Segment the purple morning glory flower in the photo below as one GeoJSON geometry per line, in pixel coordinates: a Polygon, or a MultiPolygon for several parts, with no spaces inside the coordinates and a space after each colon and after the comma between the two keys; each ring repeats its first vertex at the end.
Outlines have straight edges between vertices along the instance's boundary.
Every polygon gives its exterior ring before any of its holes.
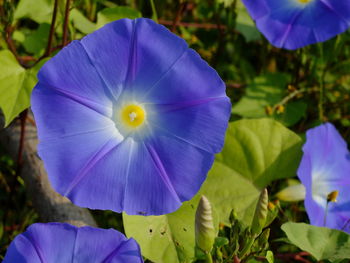
{"type": "Polygon", "coordinates": [[[139,246],[134,239],[128,239],[121,233],[113,229],[102,229],[90,227],[76,227],[68,224],[60,223],[37,223],[30,226],[26,231],[15,238],[10,245],[5,256],[3,263],[37,263],[46,262],[50,263],[59,262],[92,263],[97,263],[101,262],[106,263],[142,263],[143,261],[139,246]]]}
{"type": "Polygon", "coordinates": [[[303,147],[304,154],[298,170],[298,175],[306,189],[305,205],[308,216],[312,225],[321,226],[342,230],[350,233],[350,155],[346,143],[333,125],[328,122],[315,128],[308,130],[306,134],[306,142],[303,147]]]}
{"type": "Polygon", "coordinates": [[[257,27],[268,40],[274,46],[293,50],[307,45],[325,41],[343,32],[349,28],[350,24],[350,2],[343,0],[242,0],[247,8],[252,18],[255,20],[257,27]]]}
{"type": "Polygon", "coordinates": [[[215,153],[221,151],[232,105],[225,92],[225,85],[216,72],[193,50],[181,39],[162,26],[148,19],[141,18],[135,20],[123,19],[111,23],[78,41],[74,41],[44,65],[38,75],[39,81],[32,94],[32,107],[37,125],[39,140],[38,153],[43,160],[51,182],[56,191],[67,197],[79,206],[97,209],[109,209],[119,212],[124,211],[129,214],[154,215],[169,213],[179,208],[182,202],[191,199],[199,189],[212,165],[215,153]]]}

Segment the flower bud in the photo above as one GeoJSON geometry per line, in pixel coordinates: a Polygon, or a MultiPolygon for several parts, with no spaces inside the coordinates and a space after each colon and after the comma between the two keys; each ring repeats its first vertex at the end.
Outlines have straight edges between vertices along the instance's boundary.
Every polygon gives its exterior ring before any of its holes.
{"type": "Polygon", "coordinates": [[[214,227],[211,206],[209,200],[204,196],[202,196],[199,202],[196,213],[195,222],[195,233],[196,243],[197,247],[204,251],[204,252],[209,253],[213,246],[216,235],[214,227]]]}
{"type": "Polygon", "coordinates": [[[256,235],[260,234],[262,230],[265,225],[267,216],[268,206],[268,193],[266,188],[261,192],[260,196],[255,212],[252,224],[251,230],[252,234],[256,235]]]}

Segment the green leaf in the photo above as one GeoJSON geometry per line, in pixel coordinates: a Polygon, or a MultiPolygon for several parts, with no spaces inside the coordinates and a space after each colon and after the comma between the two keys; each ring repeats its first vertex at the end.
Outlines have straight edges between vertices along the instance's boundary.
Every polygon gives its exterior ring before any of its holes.
{"type": "Polygon", "coordinates": [[[95,24],[92,22],[87,18],[79,11],[77,9],[73,9],[70,13],[70,18],[75,27],[76,28],[81,32],[85,34],[87,34],[91,33],[97,29],[95,24]]]}
{"type": "Polygon", "coordinates": [[[242,120],[230,123],[227,132],[224,149],[217,157],[215,162],[199,192],[191,201],[185,202],[179,210],[168,215],[147,217],[123,215],[124,225],[126,234],[135,238],[140,245],[144,256],[156,263],[164,262],[169,263],[190,262],[194,257],[195,246],[194,233],[195,212],[198,204],[199,196],[204,195],[208,198],[212,205],[214,216],[214,226],[218,227],[218,222],[229,223],[229,215],[233,207],[241,221],[248,225],[251,223],[261,189],[273,180],[288,177],[295,176],[301,153],[301,138],[276,121],[269,119],[261,119],[259,120],[242,120]]]}
{"type": "Polygon", "coordinates": [[[37,30],[33,31],[29,34],[28,34],[23,42],[23,45],[25,49],[28,53],[31,53],[39,55],[43,54],[47,45],[48,38],[50,27],[50,25],[46,23],[42,23],[44,24],[40,24],[39,28],[37,30]]]}
{"type": "Polygon", "coordinates": [[[133,19],[141,17],[141,13],[138,11],[132,8],[124,6],[117,6],[119,7],[107,8],[106,8],[97,13],[97,28],[99,28],[110,22],[120,19],[124,18],[128,18],[133,19]]]}
{"type": "Polygon", "coordinates": [[[249,15],[245,7],[241,1],[237,1],[237,5],[236,7],[237,13],[236,24],[236,28],[239,32],[243,33],[242,34],[248,42],[261,39],[261,35],[257,29],[254,22],[249,15]]]}
{"type": "Polygon", "coordinates": [[[173,213],[160,216],[131,216],[123,214],[124,227],[127,234],[137,240],[141,247],[143,255],[156,263],[160,262],[169,263],[189,262],[194,257],[195,247],[194,221],[196,209],[199,201],[199,196],[196,196],[193,200],[184,203],[180,209],[173,213]]]}
{"type": "Polygon", "coordinates": [[[287,126],[291,126],[297,123],[301,118],[305,116],[307,108],[307,104],[301,101],[293,101],[288,103],[287,102],[286,108],[284,113],[282,114],[275,113],[273,117],[281,122],[285,125],[287,126]]]}
{"type": "Polygon", "coordinates": [[[51,20],[52,13],[53,7],[53,1],[51,0],[20,0],[18,4],[14,13],[14,19],[17,20],[23,18],[29,18],[35,21],[40,24],[45,22],[50,24],[51,20]]]}
{"type": "Polygon", "coordinates": [[[248,85],[246,89],[246,93],[237,104],[234,105],[231,112],[247,118],[257,118],[266,116],[265,109],[266,106],[273,106],[279,102],[280,102],[285,91],[290,78],[287,74],[277,73],[271,74],[272,73],[264,75],[255,78],[252,83],[248,85]]]}
{"type": "Polygon", "coordinates": [[[20,66],[13,54],[8,50],[2,50],[0,53],[0,62],[1,60],[0,69],[0,107],[5,117],[5,127],[22,111],[30,106],[30,95],[33,88],[37,80],[36,78],[36,74],[41,64],[34,68],[27,70],[20,66]]]}
{"type": "Polygon", "coordinates": [[[312,255],[318,260],[328,260],[332,262],[343,259],[350,259],[350,235],[344,232],[338,230],[321,227],[314,226],[303,223],[295,223],[289,222],[284,224],[281,228],[286,234],[288,238],[291,242],[302,250],[308,252],[312,255]]]}
{"type": "Polygon", "coordinates": [[[261,190],[265,187],[272,181],[278,179],[292,177],[296,175],[296,171],[298,167],[301,156],[301,148],[302,142],[299,136],[286,128],[278,122],[271,119],[254,119],[252,120],[241,120],[234,123],[229,128],[226,137],[225,147],[219,155],[217,159],[242,177],[251,182],[261,190]],[[226,145],[229,141],[229,146],[226,145]]]}
{"type": "Polygon", "coordinates": [[[307,104],[301,101],[290,101],[285,105],[285,111],[282,113],[275,112],[272,116],[266,113],[266,107],[273,107],[280,103],[284,97],[288,95],[286,87],[290,80],[290,76],[282,73],[269,73],[257,77],[247,86],[245,95],[232,107],[232,113],[239,115],[246,118],[254,118],[269,117],[278,120],[287,126],[291,126],[298,122],[301,118],[305,116],[307,104]]]}

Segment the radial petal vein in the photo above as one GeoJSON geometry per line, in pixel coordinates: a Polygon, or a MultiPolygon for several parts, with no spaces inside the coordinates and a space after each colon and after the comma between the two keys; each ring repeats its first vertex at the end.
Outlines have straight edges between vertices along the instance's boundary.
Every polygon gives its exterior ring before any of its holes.
{"type": "Polygon", "coordinates": [[[104,145],[101,148],[95,155],[91,157],[83,167],[75,178],[70,184],[67,188],[66,193],[65,191],[64,196],[68,196],[72,191],[83,179],[94,166],[105,156],[111,151],[115,148],[119,146],[121,143],[125,141],[126,140],[123,140],[118,143],[117,144],[115,138],[112,138],[104,145]]]}
{"type": "Polygon", "coordinates": [[[171,181],[157,153],[154,148],[150,145],[148,144],[144,144],[148,151],[158,171],[161,178],[168,189],[169,191],[177,202],[181,203],[181,201],[171,182],[171,181]]]}
{"type": "Polygon", "coordinates": [[[105,113],[110,113],[112,112],[112,108],[105,105],[100,104],[96,102],[75,94],[50,85],[49,87],[52,91],[56,92],[56,94],[67,98],[85,106],[106,117],[110,117],[105,113]]]}

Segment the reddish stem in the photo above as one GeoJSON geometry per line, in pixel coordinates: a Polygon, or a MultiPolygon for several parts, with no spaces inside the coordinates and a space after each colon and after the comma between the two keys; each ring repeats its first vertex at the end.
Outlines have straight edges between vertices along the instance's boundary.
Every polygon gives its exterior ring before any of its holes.
{"type": "MultiPolygon", "coordinates": [[[[54,3],[53,15],[52,17],[49,34],[47,47],[44,55],[43,58],[51,54],[51,50],[54,33],[55,26],[57,14],[58,6],[58,0],[55,0],[54,3]]],[[[40,61],[42,58],[39,58],[40,61]]]]}
{"type": "Polygon", "coordinates": [[[63,39],[62,43],[63,47],[67,45],[68,43],[68,23],[69,19],[70,5],[70,0],[67,0],[66,3],[65,12],[63,28],[63,39]]]}
{"type": "Polygon", "coordinates": [[[172,23],[171,30],[171,32],[174,32],[182,17],[182,15],[184,11],[186,8],[187,3],[185,2],[181,3],[180,4],[180,5],[178,9],[177,13],[172,23]]]}
{"type": "Polygon", "coordinates": [[[20,138],[18,151],[17,162],[17,167],[16,174],[19,175],[21,171],[22,167],[22,159],[24,147],[24,141],[25,135],[26,121],[28,113],[28,109],[27,109],[20,113],[21,130],[20,131],[20,138]]]}
{"type": "MultiPolygon", "coordinates": [[[[201,23],[183,22],[178,21],[175,23],[175,27],[181,26],[185,27],[189,27],[203,29],[211,30],[212,29],[218,29],[218,25],[217,24],[205,23],[201,23]]],[[[164,25],[167,26],[172,26],[174,25],[174,21],[165,20],[163,19],[158,19],[159,23],[164,25]]],[[[220,29],[226,29],[226,26],[224,25],[220,25],[220,29]]]]}

